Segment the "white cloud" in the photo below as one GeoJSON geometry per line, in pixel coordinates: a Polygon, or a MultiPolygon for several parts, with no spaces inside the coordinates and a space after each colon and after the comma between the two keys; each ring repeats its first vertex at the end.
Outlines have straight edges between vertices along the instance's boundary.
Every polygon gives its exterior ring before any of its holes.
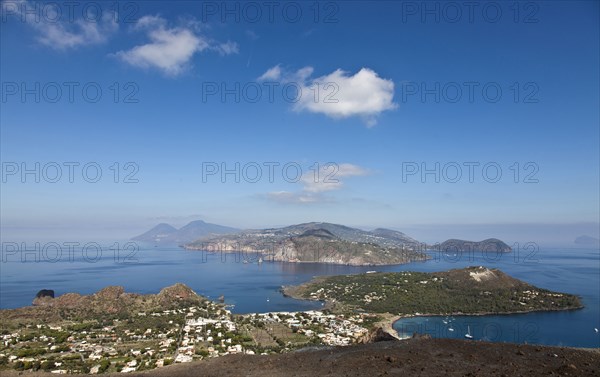
{"type": "Polygon", "coordinates": [[[318,172],[314,171],[310,171],[306,173],[300,178],[304,186],[303,190],[304,192],[315,193],[338,190],[343,187],[343,182],[341,178],[364,176],[370,174],[367,170],[359,166],[347,163],[342,164],[328,164],[320,165],[318,172]]]}
{"type": "Polygon", "coordinates": [[[140,30],[147,29],[164,28],[166,25],[166,20],[158,15],[147,15],[140,18],[134,25],[134,29],[140,30]]]}
{"type": "Polygon", "coordinates": [[[12,1],[2,2],[2,9],[3,17],[10,15],[17,16],[21,19],[25,20],[26,24],[36,30],[37,34],[36,40],[46,46],[56,50],[64,50],[104,43],[118,30],[119,26],[115,19],[114,14],[109,12],[105,12],[100,20],[96,20],[76,19],[72,20],[65,16],[57,6],[51,3],[45,4],[44,7],[45,17],[37,17],[35,13],[22,13],[27,9],[41,9],[33,2],[20,0],[18,1],[12,1]]]}
{"type": "Polygon", "coordinates": [[[295,74],[294,72],[293,77],[294,81],[301,83],[303,83],[308,80],[311,75],[312,75],[314,71],[313,67],[308,66],[298,70],[295,74]]]}
{"type": "Polygon", "coordinates": [[[245,32],[248,37],[249,38],[254,41],[255,40],[259,39],[259,35],[255,32],[252,30],[249,29],[245,31],[245,32]]]}
{"type": "Polygon", "coordinates": [[[269,69],[262,75],[256,80],[260,81],[277,81],[281,79],[281,75],[282,71],[280,66],[278,65],[277,65],[269,69]]]}
{"type": "Polygon", "coordinates": [[[215,48],[221,55],[225,55],[238,54],[239,52],[239,48],[238,43],[230,41],[225,42],[227,43],[222,43],[216,46],[215,48]]]}
{"type": "Polygon", "coordinates": [[[194,54],[209,49],[216,50],[222,55],[236,54],[240,51],[237,43],[230,41],[223,43],[218,43],[210,40],[198,32],[201,27],[196,21],[190,20],[182,25],[175,27],[168,27],[167,21],[159,16],[144,16],[134,25],[134,30],[146,32],[150,42],[145,44],[136,46],[126,51],[119,51],[114,56],[133,66],[143,68],[155,68],[170,76],[177,76],[184,72],[189,66],[194,54]]]}
{"type": "Polygon", "coordinates": [[[267,198],[277,202],[288,203],[305,204],[327,202],[332,202],[333,198],[323,193],[341,190],[344,186],[344,182],[342,178],[365,176],[371,173],[367,170],[357,165],[346,163],[342,164],[327,164],[319,165],[318,171],[312,170],[305,172],[299,181],[303,186],[302,190],[298,192],[282,191],[272,192],[267,194],[267,198]]]}
{"type": "Polygon", "coordinates": [[[299,89],[301,94],[292,108],[296,111],[305,111],[322,114],[335,119],[340,119],[354,117],[360,117],[369,128],[377,124],[377,117],[383,112],[397,108],[397,104],[393,102],[394,92],[394,81],[382,78],[375,72],[368,68],[363,68],[353,75],[339,69],[330,74],[315,78],[311,78],[314,71],[313,67],[308,66],[291,73],[284,73],[278,65],[266,71],[258,80],[280,80],[287,83],[295,83],[299,89]]]}
{"type": "Polygon", "coordinates": [[[326,201],[328,201],[320,195],[311,194],[303,193],[297,193],[286,191],[278,191],[276,192],[272,192],[267,194],[267,199],[275,202],[293,204],[308,204],[326,201]]]}
{"type": "Polygon", "coordinates": [[[195,52],[204,50],[208,46],[206,42],[194,35],[190,30],[184,29],[168,29],[160,28],[149,33],[150,43],[132,48],[131,50],[117,52],[115,55],[131,65],[143,68],[154,67],[162,70],[165,74],[175,76],[183,72],[195,52]]]}
{"type": "Polygon", "coordinates": [[[339,69],[328,75],[311,80],[310,85],[303,87],[303,93],[310,93],[318,88],[320,95],[317,99],[314,95],[302,95],[293,108],[298,111],[304,110],[315,113],[320,113],[333,118],[346,118],[356,116],[361,117],[369,127],[375,126],[378,115],[384,111],[394,109],[398,106],[393,102],[394,92],[394,81],[380,78],[376,72],[367,68],[362,68],[359,72],[351,76],[346,72],[339,69]]]}

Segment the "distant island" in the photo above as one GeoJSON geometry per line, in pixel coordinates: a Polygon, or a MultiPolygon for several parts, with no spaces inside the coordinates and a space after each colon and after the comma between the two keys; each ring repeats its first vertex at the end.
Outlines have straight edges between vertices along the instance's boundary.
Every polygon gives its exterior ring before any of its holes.
{"type": "Polygon", "coordinates": [[[143,234],[132,238],[136,241],[177,244],[188,250],[219,252],[237,252],[243,253],[247,263],[265,260],[299,263],[325,263],[362,266],[371,265],[386,265],[401,264],[431,259],[425,252],[427,249],[446,252],[481,251],[506,253],[512,251],[511,247],[499,239],[491,238],[479,242],[455,239],[450,239],[440,244],[428,245],[398,231],[384,228],[379,228],[369,231],[326,222],[313,222],[275,228],[242,230],[221,225],[207,223],[198,219],[177,230],[169,224],[162,223],[143,234]]]}
{"type": "Polygon", "coordinates": [[[148,231],[142,234],[132,238],[132,240],[136,241],[156,243],[170,243],[179,244],[191,242],[201,238],[213,235],[234,233],[241,231],[238,229],[217,224],[207,223],[201,220],[193,221],[178,229],[166,223],[162,223],[157,225],[148,231]]]}
{"type": "Polygon", "coordinates": [[[431,248],[443,252],[469,252],[473,251],[494,252],[506,253],[512,251],[512,248],[502,241],[495,238],[490,238],[482,241],[471,241],[456,239],[450,239],[445,241],[440,244],[432,245],[431,248]]]}
{"type": "Polygon", "coordinates": [[[600,246],[600,239],[586,235],[584,235],[577,237],[574,241],[574,243],[578,245],[591,246],[597,247],[600,246]]]}
{"type": "Polygon", "coordinates": [[[257,258],[273,261],[324,263],[351,265],[383,265],[400,264],[429,259],[427,255],[421,251],[422,243],[400,232],[381,228],[371,231],[367,231],[336,224],[314,222],[295,225],[286,227],[244,231],[232,234],[206,237],[183,246],[189,250],[207,250],[225,252],[243,252],[257,258]]]}

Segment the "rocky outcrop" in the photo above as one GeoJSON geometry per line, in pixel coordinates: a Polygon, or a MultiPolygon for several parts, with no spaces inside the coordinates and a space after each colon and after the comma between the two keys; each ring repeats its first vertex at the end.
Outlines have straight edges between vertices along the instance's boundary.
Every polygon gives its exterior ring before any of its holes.
{"type": "Polygon", "coordinates": [[[123,286],[108,286],[91,295],[83,295],[76,293],[68,293],[55,297],[53,290],[42,290],[36,295],[31,306],[17,309],[8,309],[3,313],[9,317],[20,316],[34,318],[52,318],[56,320],[74,318],[96,318],[103,315],[129,316],[144,311],[172,309],[184,306],[198,305],[207,299],[197,294],[190,288],[183,284],[179,283],[163,289],[157,294],[150,294],[144,295],[126,292],[123,286]]]}
{"type": "Polygon", "coordinates": [[[40,298],[49,297],[53,298],[55,297],[55,293],[54,290],[44,289],[42,289],[36,294],[36,298],[40,298]]]}
{"type": "Polygon", "coordinates": [[[412,339],[430,339],[432,338],[430,334],[423,334],[415,332],[414,332],[412,336],[412,339]]]}
{"type": "Polygon", "coordinates": [[[162,306],[168,306],[172,305],[176,303],[185,302],[193,303],[194,302],[198,302],[200,298],[192,289],[185,285],[180,283],[174,285],[163,289],[156,295],[157,302],[162,306]]]}
{"type": "Polygon", "coordinates": [[[392,334],[384,329],[383,327],[376,327],[369,332],[362,340],[361,343],[373,343],[387,341],[397,341],[400,339],[396,335],[392,334]]]}
{"type": "Polygon", "coordinates": [[[36,295],[33,301],[33,305],[38,306],[44,306],[51,305],[52,302],[55,296],[55,294],[54,290],[45,289],[41,289],[36,295]]]}

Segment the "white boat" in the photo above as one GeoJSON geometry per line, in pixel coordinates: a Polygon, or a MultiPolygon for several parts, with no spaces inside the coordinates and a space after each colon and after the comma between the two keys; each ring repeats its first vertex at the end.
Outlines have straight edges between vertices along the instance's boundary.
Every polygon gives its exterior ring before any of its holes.
{"type": "Polygon", "coordinates": [[[468,331],[466,335],[465,333],[465,338],[469,339],[473,339],[473,337],[470,333],[470,326],[468,326],[468,331]]]}
{"type": "Polygon", "coordinates": [[[447,329],[450,331],[452,332],[455,330],[451,327],[447,329]]]}
{"type": "Polygon", "coordinates": [[[598,333],[599,331],[599,329],[598,328],[594,328],[595,333],[598,333]]]}
{"type": "Polygon", "coordinates": [[[258,261],[259,264],[263,263],[263,259],[261,258],[259,258],[258,261]]]}

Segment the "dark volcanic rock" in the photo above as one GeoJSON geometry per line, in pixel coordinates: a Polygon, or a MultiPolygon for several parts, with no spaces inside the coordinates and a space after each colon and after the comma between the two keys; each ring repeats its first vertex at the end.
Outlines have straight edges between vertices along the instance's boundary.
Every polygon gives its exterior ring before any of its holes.
{"type": "Polygon", "coordinates": [[[372,330],[365,340],[366,343],[371,343],[389,341],[398,341],[399,339],[386,331],[381,327],[377,327],[376,329],[372,330]]]}
{"type": "MultiPolygon", "coordinates": [[[[474,342],[452,339],[425,339],[421,338],[395,342],[382,342],[343,347],[336,347],[262,356],[236,354],[189,363],[175,364],[167,367],[135,373],[139,377],[194,377],[198,376],[217,377],[225,377],[242,375],[250,377],[283,376],[311,377],[328,375],[335,376],[415,376],[428,377],[447,376],[451,377],[472,376],[498,377],[503,376],[600,376],[600,353],[588,350],[525,345],[520,347],[524,355],[520,356],[515,353],[517,345],[509,343],[489,343],[481,341],[474,342]],[[546,353],[558,354],[556,358],[549,358],[546,353]],[[540,347],[544,352],[535,350],[540,347]]],[[[114,373],[106,376],[120,377],[121,373],[114,373]]]]}
{"type": "Polygon", "coordinates": [[[414,332],[412,336],[413,339],[431,339],[431,335],[429,334],[423,334],[415,332],[414,332]]]}
{"type": "Polygon", "coordinates": [[[47,306],[52,305],[55,295],[54,290],[42,289],[36,295],[32,303],[35,306],[47,306]]]}
{"type": "Polygon", "coordinates": [[[44,289],[42,289],[36,294],[36,298],[40,298],[49,297],[53,298],[55,297],[55,293],[54,290],[44,289]]]}

